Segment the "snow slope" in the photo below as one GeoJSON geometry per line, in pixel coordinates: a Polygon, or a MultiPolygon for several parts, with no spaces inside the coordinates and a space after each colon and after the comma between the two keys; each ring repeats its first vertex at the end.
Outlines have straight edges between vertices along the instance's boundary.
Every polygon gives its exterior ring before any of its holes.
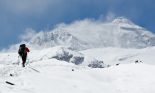
{"type": "Polygon", "coordinates": [[[154,56],[155,47],[146,48],[142,49],[133,49],[111,48],[107,48],[91,49],[77,52],[60,46],[61,47],[55,47],[42,50],[32,50],[29,55],[27,62],[28,62],[26,68],[22,68],[21,63],[17,64],[20,60],[18,57],[17,53],[0,53],[0,93],[52,93],[50,92],[57,93],[104,93],[102,92],[109,93],[155,93],[154,85],[155,87],[155,74],[154,76],[155,68],[154,62],[155,60],[154,56]],[[84,56],[84,60],[83,63],[75,65],[74,63],[56,59],[56,58],[52,56],[59,55],[63,56],[65,53],[62,51],[67,51],[67,54],[73,54],[73,56],[84,56]],[[110,64],[110,67],[102,68],[91,68],[87,66],[92,59],[102,60],[106,64],[110,64]],[[135,63],[135,59],[144,62],[142,63],[135,63]],[[10,82],[16,85],[10,85],[6,83],[6,81],[10,82]],[[120,65],[114,65],[120,62],[120,65]]]}
{"type": "MultiPolygon", "coordinates": [[[[154,55],[155,51],[155,47],[150,47],[142,49],[130,49],[114,48],[111,47],[107,48],[102,48],[90,49],[83,51],[80,52],[83,53],[85,56],[85,62],[89,62],[94,59],[105,61],[103,62],[107,64],[114,65],[120,63],[126,64],[131,63],[133,63],[138,60],[140,62],[141,60],[141,62],[153,65],[155,65],[154,59],[155,59],[154,57],[155,53],[154,55]]],[[[83,63],[86,64],[88,63],[83,63]]]]}
{"type": "Polygon", "coordinates": [[[61,63],[61,65],[59,61],[57,64],[56,60],[55,62],[48,63],[44,60],[44,67],[37,66],[37,64],[33,65],[42,73],[37,73],[27,68],[21,70],[22,73],[18,76],[10,77],[6,77],[3,79],[1,79],[1,88],[0,92],[3,93],[52,93],[50,92],[59,93],[104,93],[102,92],[111,93],[154,93],[155,91],[154,87],[155,83],[154,77],[155,77],[154,73],[155,69],[154,66],[149,65],[145,64],[136,64],[124,65],[116,66],[108,68],[100,69],[92,69],[86,68],[76,67],[75,71],[71,71],[71,69],[75,67],[74,65],[61,63]],[[8,85],[3,82],[6,80],[16,84],[15,86],[8,85]]]}

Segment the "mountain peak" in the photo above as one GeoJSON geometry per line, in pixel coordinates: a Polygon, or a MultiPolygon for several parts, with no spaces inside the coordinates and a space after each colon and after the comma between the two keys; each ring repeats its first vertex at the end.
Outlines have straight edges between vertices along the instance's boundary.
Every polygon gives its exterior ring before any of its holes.
{"type": "Polygon", "coordinates": [[[128,19],[124,17],[118,17],[112,21],[112,23],[117,24],[123,24],[134,25],[134,23],[128,19]]]}

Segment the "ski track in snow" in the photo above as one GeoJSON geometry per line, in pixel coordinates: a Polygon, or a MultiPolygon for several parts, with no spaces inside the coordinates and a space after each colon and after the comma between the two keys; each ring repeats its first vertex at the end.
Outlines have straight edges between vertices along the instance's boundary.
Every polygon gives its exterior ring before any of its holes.
{"type": "Polygon", "coordinates": [[[154,73],[155,71],[154,58],[155,48],[135,49],[123,49],[113,48],[93,49],[81,51],[85,56],[85,62],[80,65],[74,65],[73,63],[69,63],[64,61],[61,61],[51,58],[55,53],[55,48],[48,48],[50,49],[39,51],[31,51],[28,58],[29,62],[25,68],[21,68],[21,64],[11,64],[21,61],[16,53],[0,53],[1,58],[0,59],[0,93],[104,93],[102,92],[109,93],[155,93],[155,77],[154,73]],[[111,64],[111,66],[107,68],[90,68],[85,65],[93,58],[103,60],[107,64],[111,64]],[[135,60],[140,60],[144,63],[134,63],[135,60]],[[14,85],[7,84],[6,81],[13,83],[14,85]],[[116,67],[115,63],[122,63],[116,67]]]}

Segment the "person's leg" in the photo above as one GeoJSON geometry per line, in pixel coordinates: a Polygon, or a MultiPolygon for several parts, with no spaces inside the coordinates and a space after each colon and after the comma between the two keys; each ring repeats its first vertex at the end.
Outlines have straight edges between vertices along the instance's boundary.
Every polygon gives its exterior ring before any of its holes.
{"type": "Polygon", "coordinates": [[[25,66],[27,55],[23,55],[22,58],[22,62],[23,60],[22,66],[25,67],[25,66]]]}

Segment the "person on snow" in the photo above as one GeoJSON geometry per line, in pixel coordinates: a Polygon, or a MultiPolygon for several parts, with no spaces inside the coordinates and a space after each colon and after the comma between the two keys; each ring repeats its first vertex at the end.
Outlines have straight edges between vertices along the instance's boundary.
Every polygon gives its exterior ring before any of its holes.
{"type": "Polygon", "coordinates": [[[25,44],[21,44],[19,47],[18,53],[19,55],[22,59],[22,66],[25,67],[25,65],[27,57],[27,52],[30,52],[28,48],[27,48],[25,44]]]}

